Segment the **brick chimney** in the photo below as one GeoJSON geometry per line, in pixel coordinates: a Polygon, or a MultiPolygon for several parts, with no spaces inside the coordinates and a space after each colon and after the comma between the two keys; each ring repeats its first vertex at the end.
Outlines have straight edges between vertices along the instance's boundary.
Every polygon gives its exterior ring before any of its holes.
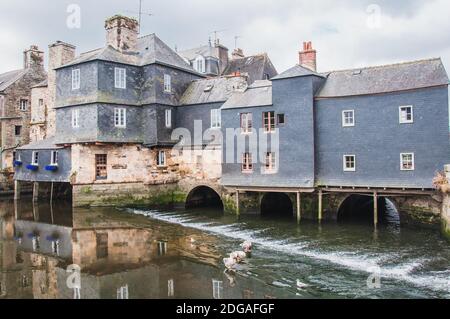
{"type": "Polygon", "coordinates": [[[219,60],[219,71],[221,75],[224,72],[228,65],[229,61],[229,52],[228,48],[221,44],[219,39],[217,39],[214,44],[215,48],[216,48],[219,60]]]}
{"type": "Polygon", "coordinates": [[[139,24],[137,20],[128,17],[117,15],[110,18],[105,21],[106,37],[107,44],[120,51],[128,51],[132,52],[137,50],[137,44],[139,24]]]}
{"type": "Polygon", "coordinates": [[[312,42],[304,42],[303,45],[303,51],[299,51],[299,64],[304,67],[305,67],[313,71],[317,71],[317,51],[313,49],[312,42]]]}
{"type": "Polygon", "coordinates": [[[232,53],[232,60],[243,58],[245,57],[243,50],[239,48],[235,49],[232,53]]]}
{"type": "Polygon", "coordinates": [[[34,45],[30,45],[30,49],[24,51],[24,69],[33,68],[43,68],[44,66],[44,52],[40,51],[39,50],[38,46],[34,45]]]}

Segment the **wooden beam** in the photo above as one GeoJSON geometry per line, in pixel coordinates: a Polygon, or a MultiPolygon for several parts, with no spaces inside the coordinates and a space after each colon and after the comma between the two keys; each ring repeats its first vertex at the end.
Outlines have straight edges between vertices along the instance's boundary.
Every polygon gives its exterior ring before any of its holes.
{"type": "Polygon", "coordinates": [[[374,226],[377,227],[378,225],[378,195],[376,191],[373,195],[374,205],[374,226]]]}
{"type": "Polygon", "coordinates": [[[14,200],[19,200],[21,197],[21,186],[20,181],[16,180],[14,182],[14,200]]]}
{"type": "Polygon", "coordinates": [[[256,192],[277,193],[298,193],[296,192],[305,193],[314,193],[316,189],[312,188],[292,188],[272,187],[274,188],[266,187],[241,187],[225,186],[225,187],[238,189],[239,191],[246,192],[256,192]]]}
{"type": "Polygon", "coordinates": [[[320,223],[323,219],[323,194],[322,190],[319,190],[318,199],[318,219],[320,223]]]}
{"type": "Polygon", "coordinates": [[[297,208],[297,223],[300,224],[301,220],[301,193],[299,192],[297,192],[297,202],[296,200],[297,208]]]}
{"type": "Polygon", "coordinates": [[[237,190],[236,193],[236,212],[237,216],[240,216],[240,205],[239,194],[239,190],[237,190]]]}

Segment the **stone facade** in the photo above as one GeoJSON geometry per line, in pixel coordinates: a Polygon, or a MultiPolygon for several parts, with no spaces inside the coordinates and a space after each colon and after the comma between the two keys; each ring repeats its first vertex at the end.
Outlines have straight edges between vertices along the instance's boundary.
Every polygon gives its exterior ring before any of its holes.
{"type": "Polygon", "coordinates": [[[30,135],[30,142],[36,142],[45,139],[47,136],[47,130],[49,126],[47,125],[48,111],[49,99],[48,92],[48,88],[46,84],[42,86],[34,87],[31,92],[31,112],[30,135]]]}
{"type": "Polygon", "coordinates": [[[2,109],[0,110],[1,122],[1,164],[3,169],[12,171],[13,165],[13,152],[19,146],[30,143],[31,102],[31,95],[32,87],[42,82],[46,77],[46,73],[43,66],[43,53],[39,51],[36,46],[32,46],[30,49],[24,52],[24,68],[10,84],[4,89],[0,95],[3,95],[2,104],[2,109]]]}

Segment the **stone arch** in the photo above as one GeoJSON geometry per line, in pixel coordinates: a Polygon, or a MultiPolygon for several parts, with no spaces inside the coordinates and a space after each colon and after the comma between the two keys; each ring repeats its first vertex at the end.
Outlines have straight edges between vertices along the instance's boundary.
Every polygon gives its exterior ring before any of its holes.
{"type": "Polygon", "coordinates": [[[294,215],[294,203],[289,195],[284,193],[265,193],[261,198],[260,206],[261,208],[261,215],[264,217],[269,217],[292,218],[294,215]]]}
{"type": "MultiPolygon", "coordinates": [[[[342,199],[338,205],[337,214],[337,222],[355,222],[372,224],[374,215],[374,198],[372,194],[350,194],[342,199]]],[[[388,196],[378,196],[378,223],[383,224],[400,224],[400,213],[396,201],[388,196]]]]}
{"type": "Polygon", "coordinates": [[[198,208],[215,208],[219,209],[223,211],[224,205],[221,197],[218,191],[213,188],[209,186],[204,185],[200,185],[193,188],[188,194],[186,200],[185,205],[187,209],[198,208]]]}

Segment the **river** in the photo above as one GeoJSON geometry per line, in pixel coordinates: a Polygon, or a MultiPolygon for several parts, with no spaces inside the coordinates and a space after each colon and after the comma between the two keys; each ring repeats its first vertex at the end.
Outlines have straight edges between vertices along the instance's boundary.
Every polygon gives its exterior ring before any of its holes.
{"type": "Polygon", "coordinates": [[[8,201],[0,202],[0,273],[0,298],[131,298],[176,298],[185,299],[208,298],[300,298],[450,298],[450,243],[442,238],[438,230],[400,227],[381,227],[375,231],[372,226],[305,222],[298,226],[294,221],[262,219],[258,216],[244,216],[239,219],[207,210],[154,210],[143,208],[116,209],[110,208],[72,209],[68,203],[55,203],[52,208],[47,204],[31,205],[30,200],[22,200],[18,205],[8,201]],[[225,273],[222,259],[238,249],[243,241],[250,241],[254,244],[252,257],[239,266],[235,273],[225,273]],[[81,273],[67,271],[73,263],[81,273]]]}

